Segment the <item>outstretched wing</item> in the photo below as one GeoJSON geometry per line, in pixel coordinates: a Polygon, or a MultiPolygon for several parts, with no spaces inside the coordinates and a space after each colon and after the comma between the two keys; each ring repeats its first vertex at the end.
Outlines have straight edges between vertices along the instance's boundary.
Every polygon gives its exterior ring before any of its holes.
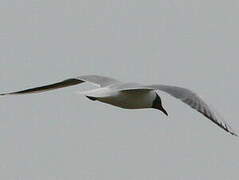
{"type": "Polygon", "coordinates": [[[67,79],[53,84],[37,87],[19,91],[7,93],[0,94],[1,96],[6,95],[28,94],[33,93],[38,93],[42,92],[56,89],[65,87],[72,86],[83,83],[84,82],[89,82],[101,87],[103,87],[120,82],[118,81],[108,77],[93,75],[83,75],[85,76],[80,76],[76,78],[67,79]]]}
{"type": "Polygon", "coordinates": [[[217,115],[199,96],[190,90],[183,88],[174,86],[162,85],[152,85],[148,86],[145,87],[149,87],[154,88],[154,89],[163,91],[169,94],[174,97],[179,99],[194,109],[198,111],[220,127],[231,134],[237,136],[237,135],[233,129],[221,118],[217,116],[217,115]]]}
{"type": "Polygon", "coordinates": [[[103,87],[119,83],[121,82],[115,79],[103,76],[93,75],[82,75],[84,76],[79,76],[76,78],[85,82],[89,82],[101,87],[103,87]]]}

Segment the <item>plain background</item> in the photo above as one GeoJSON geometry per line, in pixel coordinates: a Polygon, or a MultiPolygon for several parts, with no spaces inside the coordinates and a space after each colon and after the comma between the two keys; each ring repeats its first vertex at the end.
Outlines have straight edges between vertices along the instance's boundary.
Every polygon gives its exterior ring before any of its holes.
{"type": "MultiPolygon", "coordinates": [[[[197,92],[208,102],[214,106],[235,129],[239,131],[238,104],[239,30],[239,2],[235,0],[132,0],[64,0],[0,0],[0,92],[17,90],[42,85],[85,74],[94,74],[110,76],[123,81],[133,81],[145,83],[158,83],[176,85],[189,88],[197,92]]],[[[37,95],[2,97],[0,101],[0,179],[9,180],[64,180],[69,179],[92,180],[192,180],[207,180],[211,179],[222,180],[237,180],[239,176],[239,139],[223,131],[200,114],[162,92],[163,103],[169,114],[169,118],[155,110],[124,110],[111,106],[90,101],[76,93],[81,87],[71,87],[64,89],[37,95]]]]}

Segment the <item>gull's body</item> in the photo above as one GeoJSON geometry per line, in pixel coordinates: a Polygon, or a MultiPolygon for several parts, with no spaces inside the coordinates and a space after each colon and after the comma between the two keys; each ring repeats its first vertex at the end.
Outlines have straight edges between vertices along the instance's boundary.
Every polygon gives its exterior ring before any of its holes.
{"type": "Polygon", "coordinates": [[[138,90],[132,91],[134,90],[122,91],[113,90],[110,88],[100,88],[96,90],[84,93],[86,94],[84,95],[92,100],[96,100],[105,103],[113,105],[119,107],[127,109],[137,109],[152,108],[153,102],[157,95],[155,91],[153,90],[148,89],[138,90]]]}
{"type": "Polygon", "coordinates": [[[158,109],[168,116],[168,114],[162,105],[161,99],[157,93],[158,90],[165,92],[178,99],[182,101],[205,116],[220,127],[233,135],[237,135],[233,129],[222,119],[216,115],[216,114],[200,97],[190,90],[183,88],[174,86],[162,85],[144,85],[136,83],[123,83],[117,80],[110,78],[101,76],[93,75],[88,75],[84,76],[80,76],[76,78],[69,79],[56,83],[44,86],[8,93],[0,94],[1,95],[12,95],[36,93],[80,84],[84,82],[89,82],[94,84],[98,86],[98,88],[88,91],[82,92],[79,94],[83,94],[91,100],[98,101],[109,104],[119,107],[127,109],[138,109],[151,108],[158,109]]]}

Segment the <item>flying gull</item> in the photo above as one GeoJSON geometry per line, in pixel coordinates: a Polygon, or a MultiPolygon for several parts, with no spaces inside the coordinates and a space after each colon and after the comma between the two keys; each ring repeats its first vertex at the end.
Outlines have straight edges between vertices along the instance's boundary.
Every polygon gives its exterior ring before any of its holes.
{"type": "Polygon", "coordinates": [[[167,111],[163,108],[161,99],[157,92],[159,90],[165,92],[174,97],[180,100],[199,112],[223,129],[233,135],[237,136],[236,132],[221,118],[217,116],[217,114],[196,94],[190,90],[180,87],[165,85],[146,85],[135,83],[124,83],[120,81],[107,77],[95,75],[85,75],[74,78],[67,79],[63,81],[48,85],[32,88],[20,91],[12,92],[8,93],[0,94],[1,96],[8,95],[18,95],[34,93],[38,93],[65,87],[77,85],[86,82],[92,83],[99,87],[90,91],[86,91],[81,93],[91,100],[98,101],[109,104],[119,107],[127,109],[135,109],[152,108],[157,109],[161,111],[166,115],[168,115],[167,111]]]}

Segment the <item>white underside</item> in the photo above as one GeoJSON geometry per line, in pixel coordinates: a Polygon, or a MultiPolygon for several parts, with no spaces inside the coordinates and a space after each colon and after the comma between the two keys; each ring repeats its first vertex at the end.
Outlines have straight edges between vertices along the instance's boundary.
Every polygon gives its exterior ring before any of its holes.
{"type": "Polygon", "coordinates": [[[93,97],[97,99],[98,101],[109,104],[119,107],[129,109],[136,109],[151,108],[153,104],[154,98],[155,100],[156,95],[155,91],[151,90],[140,90],[120,91],[114,90],[107,88],[98,88],[90,91],[82,92],[79,94],[83,94],[86,96],[93,97]]]}

